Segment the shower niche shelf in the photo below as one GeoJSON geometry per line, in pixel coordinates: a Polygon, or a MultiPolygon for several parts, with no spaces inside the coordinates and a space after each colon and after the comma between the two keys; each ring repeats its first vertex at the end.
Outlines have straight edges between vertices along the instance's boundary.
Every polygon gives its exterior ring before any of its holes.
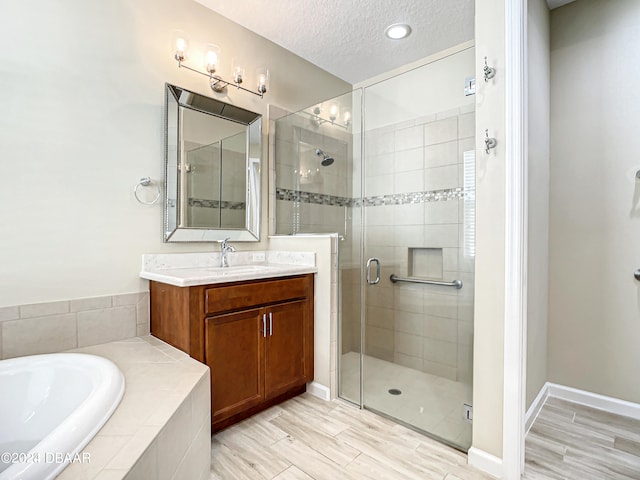
{"type": "Polygon", "coordinates": [[[443,248],[408,247],[408,272],[409,277],[415,277],[435,279],[443,279],[443,248]]]}

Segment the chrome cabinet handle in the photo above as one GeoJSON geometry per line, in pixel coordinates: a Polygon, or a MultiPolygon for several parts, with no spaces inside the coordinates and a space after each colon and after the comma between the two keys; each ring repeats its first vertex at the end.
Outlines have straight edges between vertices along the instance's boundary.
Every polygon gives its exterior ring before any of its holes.
{"type": "Polygon", "coordinates": [[[266,314],[267,313],[263,314],[263,319],[262,317],[263,325],[263,337],[267,338],[266,337],[266,327],[267,329],[266,322],[266,314]]]}
{"type": "Polygon", "coordinates": [[[640,269],[639,269],[634,272],[634,277],[635,279],[640,281],[640,269]]]}
{"type": "Polygon", "coordinates": [[[367,260],[366,269],[366,280],[368,284],[373,285],[380,283],[380,270],[381,272],[380,259],[373,257],[367,260]],[[372,263],[376,262],[376,278],[373,280],[371,280],[371,272],[370,268],[372,263]]]}
{"type": "Polygon", "coordinates": [[[273,336],[273,313],[271,312],[269,312],[269,328],[270,336],[273,336]]]}

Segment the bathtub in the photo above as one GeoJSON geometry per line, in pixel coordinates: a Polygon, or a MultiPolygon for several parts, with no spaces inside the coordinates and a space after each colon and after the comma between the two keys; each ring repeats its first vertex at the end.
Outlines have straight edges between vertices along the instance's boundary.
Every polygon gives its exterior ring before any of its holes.
{"type": "Polygon", "coordinates": [[[43,480],[55,478],[70,462],[90,462],[91,458],[81,453],[82,448],[91,440],[109,418],[118,405],[124,392],[124,377],[116,365],[107,359],[98,356],[75,353],[59,353],[24,357],[0,361],[0,480],[43,480]]]}

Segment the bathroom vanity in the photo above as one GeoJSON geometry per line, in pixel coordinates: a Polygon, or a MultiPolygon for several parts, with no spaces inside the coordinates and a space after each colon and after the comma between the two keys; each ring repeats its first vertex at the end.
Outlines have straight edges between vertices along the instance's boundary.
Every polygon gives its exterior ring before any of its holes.
{"type": "Polygon", "coordinates": [[[268,407],[304,392],[307,382],[313,381],[314,291],[314,267],[273,265],[267,266],[247,265],[227,268],[185,268],[158,270],[150,273],[143,270],[141,276],[150,279],[151,334],[188,354],[193,358],[209,366],[211,373],[211,413],[212,431],[217,431],[268,407]]]}

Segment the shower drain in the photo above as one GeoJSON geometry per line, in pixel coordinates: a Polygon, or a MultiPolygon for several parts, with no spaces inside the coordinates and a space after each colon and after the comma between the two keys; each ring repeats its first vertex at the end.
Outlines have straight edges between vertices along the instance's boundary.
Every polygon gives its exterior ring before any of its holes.
{"type": "Polygon", "coordinates": [[[392,395],[400,395],[402,394],[402,390],[393,388],[388,390],[388,393],[392,395]]]}

